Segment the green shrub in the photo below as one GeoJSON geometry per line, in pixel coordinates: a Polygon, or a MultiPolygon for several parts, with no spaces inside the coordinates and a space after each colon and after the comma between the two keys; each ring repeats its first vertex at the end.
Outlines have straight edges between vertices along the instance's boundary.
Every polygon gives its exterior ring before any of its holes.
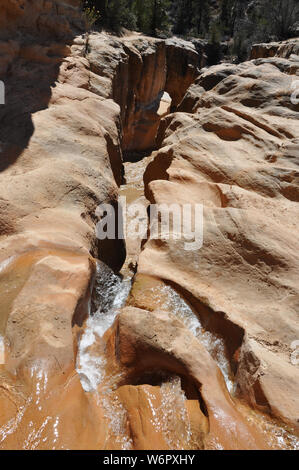
{"type": "Polygon", "coordinates": [[[89,27],[90,28],[99,20],[101,15],[100,14],[99,10],[97,10],[95,6],[90,6],[92,7],[86,6],[85,5],[83,10],[86,20],[89,27]]]}

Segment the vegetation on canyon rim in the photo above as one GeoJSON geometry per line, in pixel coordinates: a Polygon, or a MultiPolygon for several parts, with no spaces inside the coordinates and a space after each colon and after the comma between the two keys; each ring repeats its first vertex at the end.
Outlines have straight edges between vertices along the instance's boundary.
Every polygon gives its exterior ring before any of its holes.
{"type": "Polygon", "coordinates": [[[192,37],[206,38],[210,43],[216,45],[223,41],[229,41],[229,52],[240,60],[247,59],[251,45],[255,42],[267,42],[273,40],[284,40],[297,34],[299,18],[299,4],[297,0],[149,0],[84,0],[82,3],[87,15],[88,21],[92,24],[96,23],[100,26],[109,28],[119,32],[122,27],[137,30],[147,34],[164,37],[173,34],[180,35],[187,38],[192,37]]]}
{"type": "MultiPolygon", "coordinates": [[[[165,450],[169,456],[175,450],[299,449],[299,374],[298,271],[299,267],[298,210],[299,101],[299,38],[253,46],[250,60],[240,64],[224,63],[208,67],[209,36],[227,50],[233,37],[227,34],[178,33],[173,22],[174,11],[167,7],[165,29],[154,31],[157,38],[120,27],[114,35],[98,5],[86,6],[87,26],[79,0],[1,0],[0,5],[0,72],[5,88],[6,99],[0,113],[0,449],[45,450],[97,450],[97,460],[100,450],[165,450]],[[183,226],[171,216],[169,230],[163,216],[175,206],[183,207],[203,204],[203,244],[194,251],[186,250],[183,226]],[[115,209],[114,224],[125,236],[101,240],[97,228],[106,215],[98,211],[106,204],[115,209]],[[164,206],[166,211],[154,218],[162,227],[157,239],[152,237],[151,206],[164,206]],[[173,33],[178,37],[159,39],[173,33]],[[121,203],[126,197],[127,209],[121,203]]],[[[188,219],[196,230],[195,216],[188,219]]]]}

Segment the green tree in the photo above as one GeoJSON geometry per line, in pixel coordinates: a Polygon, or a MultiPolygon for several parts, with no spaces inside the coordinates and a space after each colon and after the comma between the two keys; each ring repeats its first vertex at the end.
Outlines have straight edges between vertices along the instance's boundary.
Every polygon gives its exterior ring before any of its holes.
{"type": "Polygon", "coordinates": [[[170,23],[168,14],[169,10],[170,0],[134,0],[132,9],[137,19],[137,29],[148,34],[155,35],[159,33],[168,31],[170,23]]]}
{"type": "Polygon", "coordinates": [[[131,29],[136,29],[136,18],[133,12],[133,2],[128,0],[85,0],[85,6],[90,8],[95,7],[100,13],[100,23],[102,26],[106,26],[112,29],[112,30],[119,31],[121,27],[125,27],[131,29]]]}
{"type": "Polygon", "coordinates": [[[279,40],[291,37],[293,26],[299,19],[299,0],[210,0],[83,0],[84,7],[89,9],[86,13],[88,20],[118,32],[122,27],[130,29],[136,29],[149,35],[160,35],[171,31],[178,35],[195,36],[209,39],[209,43],[215,46],[226,36],[234,39],[235,49],[239,49],[238,57],[243,58],[247,56],[252,43],[267,41],[275,38],[279,40]]]}
{"type": "Polygon", "coordinates": [[[205,37],[209,31],[210,17],[210,13],[209,0],[173,0],[172,5],[172,10],[174,27],[173,29],[176,34],[187,35],[189,34],[199,36],[205,37]]]}
{"type": "Polygon", "coordinates": [[[168,11],[170,4],[169,0],[151,0],[151,33],[155,35],[159,32],[166,31],[169,26],[169,22],[168,11]]]}
{"type": "Polygon", "coordinates": [[[223,27],[223,31],[227,34],[231,36],[233,36],[235,27],[236,19],[237,19],[238,7],[237,9],[238,0],[222,0],[221,5],[220,20],[223,27]]]}
{"type": "Polygon", "coordinates": [[[291,28],[295,22],[299,20],[299,5],[298,0],[267,0],[264,8],[262,14],[265,18],[269,18],[268,24],[270,32],[275,35],[276,35],[278,39],[286,39],[290,37],[291,33],[291,28]]]}
{"type": "Polygon", "coordinates": [[[138,30],[148,34],[152,33],[151,32],[151,28],[152,6],[152,0],[135,0],[134,4],[133,9],[135,13],[137,21],[137,28],[138,30]]]}

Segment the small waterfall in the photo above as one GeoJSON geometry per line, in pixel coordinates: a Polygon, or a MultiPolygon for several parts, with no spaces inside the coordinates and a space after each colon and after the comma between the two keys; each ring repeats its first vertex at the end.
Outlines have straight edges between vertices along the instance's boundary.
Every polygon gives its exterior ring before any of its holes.
{"type": "Polygon", "coordinates": [[[161,404],[162,418],[162,427],[164,436],[170,449],[179,450],[188,447],[192,435],[186,407],[186,398],[184,392],[181,387],[181,379],[177,376],[173,376],[167,381],[162,383],[161,390],[162,400],[161,404]]]}
{"type": "MultiPolygon", "coordinates": [[[[162,433],[164,438],[170,449],[177,450],[188,447],[192,436],[189,419],[186,407],[186,399],[185,394],[181,387],[181,378],[175,375],[173,376],[163,377],[162,383],[160,388],[161,398],[161,405],[157,407],[154,404],[156,397],[151,393],[149,389],[145,389],[145,391],[151,412],[152,416],[151,421],[157,432],[162,433]]],[[[161,377],[164,375],[161,372],[161,377]]]]}
{"type": "Polygon", "coordinates": [[[92,392],[96,393],[98,402],[102,408],[109,427],[110,434],[118,445],[121,450],[128,450],[132,448],[132,444],[131,439],[127,436],[126,427],[127,418],[126,411],[120,402],[113,394],[118,377],[114,376],[107,376],[105,371],[106,361],[103,349],[101,349],[101,339],[107,330],[111,327],[119,312],[119,309],[124,306],[131,288],[131,279],[123,279],[102,263],[98,263],[97,268],[95,287],[95,297],[92,304],[92,312],[87,321],[84,333],[80,341],[77,364],[77,371],[80,377],[81,385],[86,392],[92,392]],[[97,347],[93,349],[95,343],[97,347]]]}
{"type": "Polygon", "coordinates": [[[114,440],[118,445],[121,450],[131,450],[133,447],[133,443],[131,439],[127,433],[127,411],[117,397],[113,395],[114,387],[117,377],[110,377],[107,382],[101,389],[101,395],[98,399],[104,411],[104,415],[107,420],[108,425],[110,433],[114,438],[114,440]]]}
{"type": "MultiPolygon", "coordinates": [[[[131,287],[131,279],[123,279],[102,263],[98,263],[97,269],[93,302],[91,314],[87,321],[85,330],[80,341],[78,354],[77,369],[83,389],[87,392],[92,392],[96,393],[99,404],[102,408],[109,427],[109,434],[120,449],[127,450],[132,448],[133,444],[127,433],[127,412],[114,394],[119,377],[106,376],[106,360],[101,343],[101,339],[116,319],[120,308],[124,306],[131,287]]],[[[149,391],[146,392],[152,413],[152,423],[158,431],[162,433],[166,442],[171,449],[179,449],[188,447],[192,437],[186,406],[186,398],[181,386],[180,378],[176,376],[164,376],[161,382],[161,404],[158,408],[154,406],[152,398],[149,391]]],[[[201,342],[217,362],[224,376],[228,388],[231,392],[233,388],[229,362],[226,358],[224,340],[203,329],[200,321],[190,306],[172,287],[165,285],[161,288],[152,288],[153,302],[161,308],[175,314],[201,342]]]]}
{"type": "Polygon", "coordinates": [[[121,308],[125,303],[131,288],[131,279],[123,280],[112,271],[112,270],[102,263],[98,263],[97,268],[95,290],[95,299],[93,303],[95,310],[88,319],[83,336],[80,341],[77,365],[77,371],[80,377],[82,386],[86,392],[95,391],[104,378],[104,370],[105,360],[103,354],[91,350],[97,339],[102,338],[107,330],[111,327],[121,308]]]}
{"type": "Polygon", "coordinates": [[[199,319],[190,306],[171,286],[165,285],[161,288],[159,287],[155,287],[151,289],[154,302],[162,309],[172,313],[183,322],[192,333],[203,345],[217,363],[224,377],[228,389],[230,393],[234,392],[235,387],[229,361],[227,357],[225,344],[223,338],[204,329],[199,319]]]}

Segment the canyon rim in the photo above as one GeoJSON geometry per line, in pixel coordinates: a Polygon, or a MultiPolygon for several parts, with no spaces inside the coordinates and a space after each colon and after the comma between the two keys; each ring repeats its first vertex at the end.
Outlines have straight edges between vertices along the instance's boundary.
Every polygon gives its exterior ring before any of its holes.
{"type": "Polygon", "coordinates": [[[299,38],[252,46],[250,60],[238,63],[225,62],[207,67],[205,52],[190,41],[175,37],[160,39],[127,30],[122,36],[88,29],[77,0],[2,0],[0,7],[0,167],[0,450],[299,450],[298,352],[299,348],[298,298],[299,260],[298,220],[299,104],[299,38]],[[167,207],[201,207],[200,243],[189,251],[175,221],[176,212],[167,220],[167,207]],[[112,207],[115,236],[102,237],[97,230],[104,214],[102,206],[112,207]],[[159,206],[161,227],[152,236],[149,206],[159,206]],[[125,215],[131,230],[123,232],[125,215]]]}

